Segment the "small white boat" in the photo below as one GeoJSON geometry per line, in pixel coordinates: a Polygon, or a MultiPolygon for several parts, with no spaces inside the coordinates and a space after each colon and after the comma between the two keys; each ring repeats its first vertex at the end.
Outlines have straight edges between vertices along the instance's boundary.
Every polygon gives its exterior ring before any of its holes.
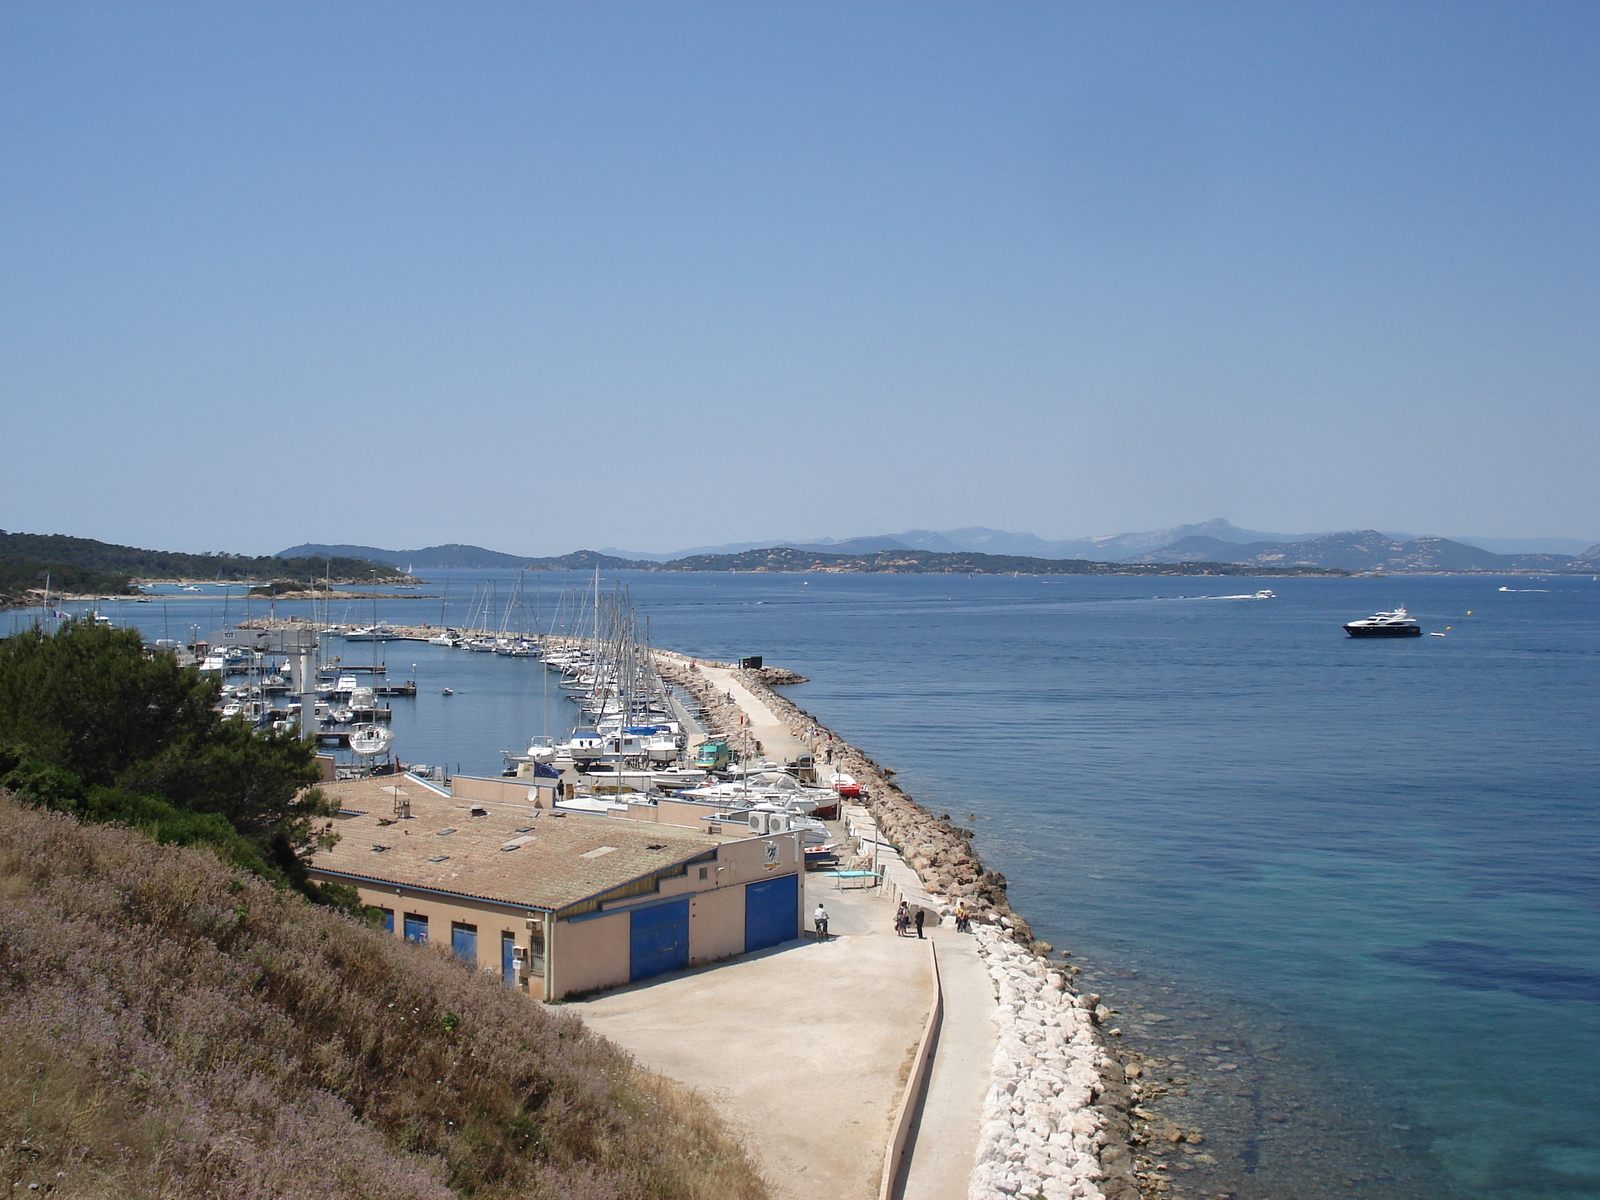
{"type": "Polygon", "coordinates": [[[369,724],[358,726],[352,730],[350,736],[350,748],[357,757],[369,758],[379,757],[387,753],[393,744],[394,736],[391,731],[380,726],[369,724]]]}
{"type": "Polygon", "coordinates": [[[666,790],[673,790],[690,787],[697,787],[706,783],[707,775],[705,771],[683,766],[656,768],[650,772],[656,787],[666,790]]]}
{"type": "Polygon", "coordinates": [[[442,689],[440,694],[447,697],[455,695],[454,688],[446,687],[442,689]]]}
{"type": "Polygon", "coordinates": [[[1264,589],[1256,592],[1254,598],[1258,600],[1276,599],[1275,593],[1270,589],[1264,589]]]}
{"type": "Polygon", "coordinates": [[[840,797],[853,798],[860,796],[860,787],[854,777],[846,773],[836,772],[829,777],[829,785],[840,797]]]}
{"type": "Polygon", "coordinates": [[[378,624],[373,626],[359,627],[339,635],[346,641],[385,642],[399,639],[403,636],[387,624],[378,624]]]}
{"type": "Polygon", "coordinates": [[[553,739],[545,736],[537,736],[532,738],[523,760],[539,763],[553,763],[557,755],[557,748],[553,739]]]}

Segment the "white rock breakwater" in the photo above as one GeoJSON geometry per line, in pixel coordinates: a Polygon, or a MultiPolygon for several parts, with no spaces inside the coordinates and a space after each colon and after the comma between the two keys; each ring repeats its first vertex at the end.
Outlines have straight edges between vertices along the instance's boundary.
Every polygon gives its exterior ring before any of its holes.
{"type": "Polygon", "coordinates": [[[998,993],[998,1037],[969,1194],[970,1200],[995,1200],[1039,1196],[1055,1200],[1139,1200],[1123,1112],[1130,1098],[1120,1062],[1107,1051],[1096,1028],[1097,996],[1073,994],[1065,977],[997,928],[977,925],[974,934],[998,993]]]}
{"type": "MultiPolygon", "coordinates": [[[[984,870],[973,851],[970,832],[925,809],[891,780],[892,772],[844,741],[772,687],[766,674],[736,669],[733,674],[799,739],[819,751],[826,749],[834,766],[848,770],[864,788],[881,831],[923,881],[947,921],[961,902],[972,917],[975,941],[996,989],[998,1038],[969,1189],[970,1200],[1142,1200],[1131,1144],[1128,1112],[1141,1090],[1103,1038],[1097,1025],[1111,1014],[1096,994],[1076,994],[1070,986],[1074,969],[1045,961],[1052,947],[1035,939],[1027,922],[1007,902],[1004,876],[984,870]]],[[[692,693],[712,730],[736,729],[739,707],[677,655],[657,650],[662,674],[692,693]]],[[[1159,1194],[1160,1186],[1147,1176],[1150,1196],[1159,1194]]]]}

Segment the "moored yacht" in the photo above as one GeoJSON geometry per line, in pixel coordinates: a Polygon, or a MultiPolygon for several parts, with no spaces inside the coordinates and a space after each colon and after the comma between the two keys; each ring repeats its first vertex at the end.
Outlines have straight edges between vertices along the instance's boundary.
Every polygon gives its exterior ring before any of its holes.
{"type": "Polygon", "coordinates": [[[1346,623],[1342,628],[1352,637],[1407,637],[1420,636],[1422,632],[1419,622],[1408,614],[1404,607],[1399,607],[1392,611],[1380,611],[1371,617],[1346,623]]]}

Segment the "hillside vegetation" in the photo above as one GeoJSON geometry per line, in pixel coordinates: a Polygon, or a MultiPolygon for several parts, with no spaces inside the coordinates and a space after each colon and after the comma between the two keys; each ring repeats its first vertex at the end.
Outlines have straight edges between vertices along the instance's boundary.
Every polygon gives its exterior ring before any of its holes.
{"type": "Polygon", "coordinates": [[[620,1050],[440,951],[412,945],[373,930],[349,889],[319,889],[305,878],[302,857],[332,837],[311,746],[288,732],[262,733],[216,714],[217,684],[164,654],[146,654],[137,635],[76,620],[49,634],[36,628],[0,640],[0,1165],[15,1194],[79,1198],[312,1198],[508,1197],[755,1200],[764,1193],[749,1164],[700,1101],[638,1071],[620,1050]]]}
{"type": "Polygon", "coordinates": [[[146,654],[137,633],[82,620],[66,622],[52,634],[35,627],[0,640],[0,785],[30,801],[92,820],[129,824],[164,842],[211,845],[236,865],[281,882],[294,882],[315,897],[320,892],[305,879],[302,861],[326,836],[328,809],[317,792],[304,790],[321,778],[312,746],[286,730],[259,734],[241,719],[224,720],[216,710],[220,684],[165,654],[146,654]]]}
{"type": "Polygon", "coordinates": [[[52,590],[105,594],[126,594],[135,590],[132,580],[177,578],[215,580],[290,579],[309,583],[330,577],[339,582],[385,581],[408,578],[395,567],[350,557],[310,557],[290,558],[155,551],[66,536],[0,532],[0,601],[21,602],[29,589],[41,589],[48,571],[52,590]]]}
{"type": "Polygon", "coordinates": [[[164,847],[124,828],[87,825],[0,794],[0,1163],[14,1195],[50,1195],[57,1200],[122,1200],[127,1197],[330,1200],[446,1200],[457,1197],[551,1200],[758,1200],[764,1191],[748,1162],[699,1099],[637,1069],[621,1050],[586,1031],[577,1018],[544,1008],[432,948],[412,946],[221,863],[209,849],[164,847]]]}

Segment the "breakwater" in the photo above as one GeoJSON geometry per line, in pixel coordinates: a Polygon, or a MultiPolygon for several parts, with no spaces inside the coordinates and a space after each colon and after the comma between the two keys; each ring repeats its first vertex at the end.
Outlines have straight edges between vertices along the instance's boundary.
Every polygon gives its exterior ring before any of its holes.
{"type": "Polygon", "coordinates": [[[972,846],[972,832],[925,808],[893,781],[893,771],[839,737],[767,682],[793,673],[747,669],[657,649],[657,670],[693,697],[712,734],[735,734],[744,715],[734,700],[701,670],[701,665],[726,670],[788,727],[794,738],[810,746],[818,763],[854,776],[883,836],[915,871],[947,920],[960,903],[974,919],[977,947],[995,987],[997,1037],[980,1129],[974,1131],[974,1167],[969,1186],[970,1200],[1003,1200],[1024,1195],[1092,1200],[1139,1200],[1163,1195],[1171,1186],[1157,1155],[1201,1154],[1202,1132],[1179,1127],[1141,1106],[1163,1090],[1145,1083],[1141,1057],[1116,1046],[1115,1011],[1097,994],[1075,989],[1076,967],[1048,960],[1054,948],[1034,937],[1029,923],[1007,902],[1005,877],[984,869],[972,846]]]}
{"type": "MultiPolygon", "coordinates": [[[[1199,1154],[1200,1131],[1180,1128],[1143,1107],[1165,1090],[1145,1077],[1141,1058],[1119,1044],[1116,1012],[1098,995],[1075,987],[1076,968],[1035,936],[1027,919],[1008,902],[1005,877],[985,869],[972,845],[972,834],[945,814],[929,811],[896,782],[893,770],[839,736],[772,686],[799,679],[777,669],[743,670],[733,664],[656,649],[655,660],[662,677],[691,697],[708,734],[737,737],[749,715],[703,668],[712,668],[721,680],[733,679],[815,756],[820,768],[847,772],[857,779],[881,835],[916,873],[934,906],[948,918],[960,902],[977,922],[977,949],[995,988],[997,1047],[990,1068],[982,1125],[970,1131],[978,1162],[970,1194],[984,1199],[1031,1194],[1131,1200],[1165,1193],[1162,1157],[1199,1154]]],[[[393,626],[402,637],[423,642],[440,631],[436,626],[393,626]]],[[[303,628],[313,624],[301,618],[250,621],[252,627],[303,628]]],[[[545,636],[543,646],[584,645],[586,640],[545,636]]]]}

